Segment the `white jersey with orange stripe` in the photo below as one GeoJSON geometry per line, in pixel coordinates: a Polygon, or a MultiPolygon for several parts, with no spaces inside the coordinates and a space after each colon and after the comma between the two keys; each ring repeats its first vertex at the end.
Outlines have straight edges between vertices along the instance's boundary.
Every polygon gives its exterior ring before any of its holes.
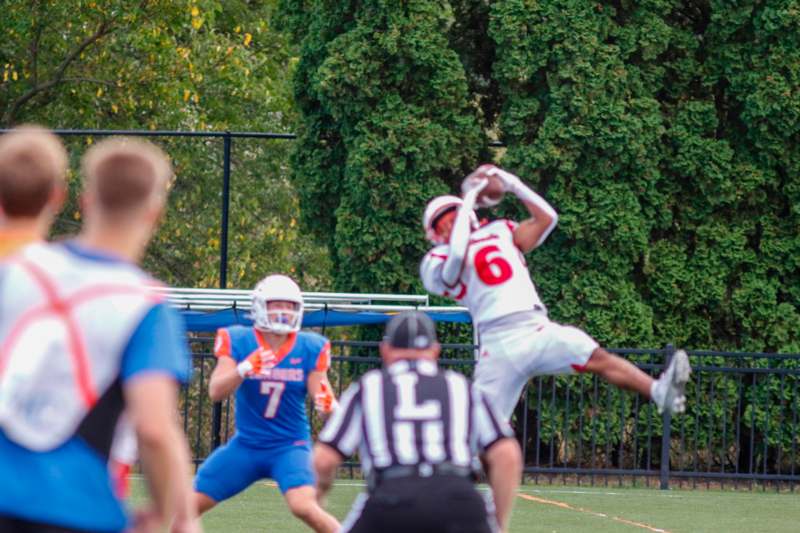
{"type": "Polygon", "coordinates": [[[133,332],[150,309],[162,299],[149,289],[155,282],[134,265],[120,262],[96,262],[71,253],[61,244],[33,244],[4,264],[0,306],[0,427],[7,436],[25,448],[36,451],[51,450],[71,438],[86,415],[119,376],[122,354],[133,332]]]}
{"type": "Polygon", "coordinates": [[[507,220],[497,220],[481,227],[471,233],[468,248],[461,275],[454,286],[448,286],[442,279],[442,269],[449,252],[449,245],[438,245],[427,253],[420,266],[420,275],[426,289],[432,293],[452,298],[468,308],[473,321],[478,327],[515,313],[526,311],[538,311],[545,317],[546,310],[531,279],[523,254],[514,243],[513,233],[518,224],[507,220]]]}

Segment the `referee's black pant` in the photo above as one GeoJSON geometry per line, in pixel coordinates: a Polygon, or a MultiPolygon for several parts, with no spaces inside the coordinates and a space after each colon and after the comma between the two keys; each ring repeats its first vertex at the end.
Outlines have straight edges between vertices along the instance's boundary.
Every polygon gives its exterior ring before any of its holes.
{"type": "Polygon", "coordinates": [[[432,533],[437,532],[458,533],[489,533],[493,531],[484,498],[479,494],[471,480],[458,476],[441,475],[428,477],[409,477],[386,480],[369,493],[360,495],[343,525],[342,531],[358,533],[374,532],[387,533],[432,533]]]}

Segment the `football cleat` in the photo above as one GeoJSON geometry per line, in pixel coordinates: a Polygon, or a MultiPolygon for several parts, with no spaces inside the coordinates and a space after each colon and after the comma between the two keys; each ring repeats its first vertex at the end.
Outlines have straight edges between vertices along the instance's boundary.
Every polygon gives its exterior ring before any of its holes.
{"type": "Polygon", "coordinates": [[[677,350],[673,355],[667,367],[658,379],[655,384],[653,392],[653,399],[658,408],[658,412],[662,414],[665,410],[673,414],[684,413],[686,401],[685,389],[690,377],[691,369],[688,356],[684,350],[677,350]]]}

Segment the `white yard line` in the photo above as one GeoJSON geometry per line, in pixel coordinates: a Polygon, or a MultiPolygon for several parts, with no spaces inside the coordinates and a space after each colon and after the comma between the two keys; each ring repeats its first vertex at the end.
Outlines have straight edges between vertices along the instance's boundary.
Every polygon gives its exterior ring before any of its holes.
{"type": "Polygon", "coordinates": [[[567,503],[521,493],[517,495],[520,498],[538,503],[557,507],[575,512],[585,513],[599,518],[608,519],[621,523],[650,531],[656,533],[669,533],[667,530],[647,524],[626,519],[622,517],[614,516],[580,507],[573,506],[567,503]]]}

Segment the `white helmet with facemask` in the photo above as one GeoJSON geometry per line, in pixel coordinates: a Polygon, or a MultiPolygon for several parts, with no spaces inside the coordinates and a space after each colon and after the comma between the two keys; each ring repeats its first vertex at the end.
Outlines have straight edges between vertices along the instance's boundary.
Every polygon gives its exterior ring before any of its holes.
{"type": "Polygon", "coordinates": [[[269,275],[256,285],[252,295],[251,317],[256,329],[281,335],[287,334],[298,331],[301,326],[303,311],[303,298],[299,287],[288,275],[269,275]],[[290,302],[294,304],[294,309],[268,310],[268,303],[275,301],[290,302]]]}
{"type": "MultiPolygon", "coordinates": [[[[449,195],[444,195],[433,198],[427,205],[423,217],[423,225],[427,239],[436,244],[443,244],[443,239],[436,231],[436,224],[445,214],[456,209],[460,209],[463,204],[463,200],[457,196],[449,195]]],[[[472,229],[476,229],[480,225],[476,215],[473,210],[470,214],[470,225],[472,229]]]]}

